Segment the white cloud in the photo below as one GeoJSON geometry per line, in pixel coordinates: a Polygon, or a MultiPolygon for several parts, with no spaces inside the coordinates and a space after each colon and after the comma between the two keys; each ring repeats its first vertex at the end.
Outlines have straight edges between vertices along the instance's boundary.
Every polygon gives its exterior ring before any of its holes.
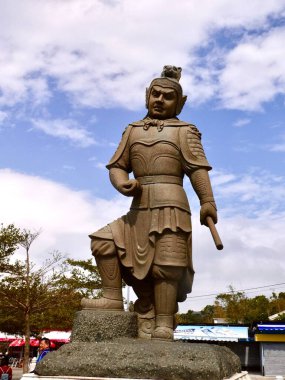
{"type": "MultiPolygon", "coordinates": [[[[183,313],[189,309],[199,310],[207,304],[212,304],[215,296],[193,298],[202,295],[223,293],[228,290],[228,286],[232,285],[237,290],[245,289],[279,283],[284,276],[285,266],[283,256],[285,240],[284,233],[284,221],[285,213],[274,216],[255,218],[237,215],[233,211],[231,215],[227,216],[220,212],[217,228],[225,248],[221,251],[217,251],[207,228],[198,224],[198,215],[193,214],[193,252],[195,273],[193,292],[189,296],[186,302],[180,305],[180,309],[183,313]]],[[[253,297],[260,294],[270,295],[273,290],[272,288],[260,289],[247,295],[253,297]]],[[[284,287],[276,291],[284,291],[284,287]]]]}
{"type": "Polygon", "coordinates": [[[3,111],[0,111],[0,126],[8,117],[8,113],[3,111]]]}
{"type": "Polygon", "coordinates": [[[87,192],[75,191],[61,184],[42,178],[19,173],[4,168],[0,172],[0,200],[1,218],[0,222],[7,224],[14,223],[17,227],[37,230],[42,229],[42,233],[35,246],[34,260],[38,257],[43,258],[49,252],[56,249],[69,254],[74,258],[89,258],[90,254],[90,240],[87,235],[127,212],[129,199],[116,198],[111,201],[97,198],[92,198],[87,192]]]}
{"type": "Polygon", "coordinates": [[[104,2],[97,0],[47,0],[42,4],[35,0],[1,0],[0,60],[1,70],[0,86],[2,93],[0,103],[12,106],[18,103],[44,104],[52,99],[53,91],[58,90],[68,95],[75,105],[98,107],[120,106],[132,109],[140,107],[144,104],[144,89],[149,80],[159,73],[164,64],[176,64],[184,68],[184,80],[185,90],[193,101],[204,101],[219,93],[226,107],[249,109],[257,109],[262,102],[271,100],[277,93],[281,93],[284,76],[284,49],[282,44],[284,31],[280,28],[258,38],[250,37],[229,52],[220,49],[215,33],[226,30],[236,38],[235,30],[242,34],[247,31],[262,31],[269,27],[269,17],[283,17],[285,6],[284,0],[268,0],[261,7],[259,0],[230,3],[226,0],[204,0],[200,2],[185,0],[179,0],[176,6],[165,6],[164,0],[135,2],[131,0],[104,2]],[[206,57],[199,54],[199,48],[210,48],[206,57]],[[219,81],[220,69],[224,62],[226,66],[219,81]],[[241,90],[237,77],[243,86],[241,90]],[[252,78],[254,65],[256,69],[252,78]],[[275,82],[270,86],[269,80],[275,82]]]}
{"type": "Polygon", "coordinates": [[[277,152],[285,152],[285,141],[284,143],[273,145],[275,146],[272,146],[271,150],[277,152]]]}
{"type": "Polygon", "coordinates": [[[63,169],[68,171],[72,171],[76,169],[76,167],[71,165],[65,164],[64,166],[63,164],[63,169]]]}
{"type": "Polygon", "coordinates": [[[283,58],[285,54],[285,47],[283,43],[285,36],[285,28],[280,26],[258,36],[248,36],[225,56],[225,67],[220,76],[220,87],[219,91],[223,106],[228,108],[246,110],[257,110],[261,109],[263,103],[273,100],[276,95],[280,94],[285,95],[285,63],[283,58]]]}
{"type": "MultiPolygon", "coordinates": [[[[37,229],[42,229],[42,233],[33,246],[32,257],[34,261],[43,260],[49,251],[57,249],[65,253],[70,253],[70,257],[85,259],[90,257],[89,239],[87,235],[127,212],[131,199],[119,196],[114,199],[107,200],[91,197],[89,193],[75,191],[61,184],[42,178],[23,174],[9,170],[0,170],[0,198],[1,220],[4,224],[13,223],[22,228],[37,229]]],[[[197,310],[210,303],[211,299],[190,298],[203,294],[224,292],[230,284],[239,289],[277,283],[276,279],[283,276],[285,268],[283,257],[285,241],[284,228],[284,221],[285,213],[281,211],[264,216],[262,213],[258,216],[251,215],[243,216],[238,208],[229,213],[221,207],[219,222],[217,226],[224,245],[224,251],[217,251],[207,228],[199,225],[199,217],[195,208],[192,216],[193,224],[193,249],[194,265],[196,272],[193,292],[184,304],[180,304],[182,312],[191,309],[197,310]]],[[[217,181],[226,184],[231,182],[231,177],[222,175],[217,181]]],[[[279,192],[274,191],[276,183],[272,182],[272,198],[279,192]]],[[[235,189],[234,196],[239,197],[241,190],[235,189]]],[[[264,199],[265,206],[268,199],[264,199]]]]}
{"type": "Polygon", "coordinates": [[[281,135],[283,136],[280,136],[279,142],[269,147],[270,151],[277,152],[285,152],[285,135],[281,135]]]}
{"type": "Polygon", "coordinates": [[[106,164],[102,163],[103,162],[99,162],[95,164],[95,167],[99,169],[104,170],[106,169],[106,164]]]}
{"type": "Polygon", "coordinates": [[[224,173],[213,169],[212,176],[213,177],[211,181],[213,186],[216,187],[220,187],[218,186],[226,184],[236,179],[236,176],[230,173],[224,173]]]}
{"type": "Polygon", "coordinates": [[[48,135],[64,139],[69,140],[75,144],[82,147],[86,147],[97,144],[93,138],[87,130],[79,126],[76,121],[69,119],[56,119],[52,120],[46,119],[35,119],[31,120],[33,127],[37,129],[42,131],[48,135]]]}
{"type": "MultiPolygon", "coordinates": [[[[199,216],[196,207],[192,207],[193,211],[193,245],[195,276],[193,292],[189,296],[186,302],[180,305],[180,309],[183,313],[189,309],[198,310],[213,302],[215,296],[203,297],[198,296],[228,291],[228,285],[233,285],[236,290],[268,285],[283,282],[275,279],[282,278],[285,267],[283,257],[283,248],[285,243],[284,226],[285,215],[284,202],[285,178],[279,177],[258,170],[238,175],[215,170],[211,176],[218,207],[219,219],[217,228],[224,246],[224,251],[217,251],[207,228],[199,225],[199,216]]],[[[274,286],[247,295],[251,297],[263,293],[268,296],[272,293],[274,286]]],[[[284,286],[276,291],[284,291],[284,286]]]]}
{"type": "Polygon", "coordinates": [[[92,162],[93,166],[101,170],[106,170],[106,164],[108,163],[105,163],[98,161],[98,158],[94,156],[91,157],[87,160],[91,162],[92,162]]]}
{"type": "Polygon", "coordinates": [[[251,121],[250,119],[246,118],[242,119],[238,119],[237,121],[235,121],[233,125],[236,127],[242,127],[249,124],[251,121]]]}
{"type": "Polygon", "coordinates": [[[246,173],[233,175],[233,174],[220,171],[213,171],[213,178],[212,183],[217,197],[218,203],[223,205],[224,211],[227,211],[227,216],[234,212],[237,215],[246,215],[250,217],[270,216],[274,216],[274,214],[285,211],[283,200],[285,196],[285,178],[280,176],[275,175],[263,170],[257,168],[246,173]]]}

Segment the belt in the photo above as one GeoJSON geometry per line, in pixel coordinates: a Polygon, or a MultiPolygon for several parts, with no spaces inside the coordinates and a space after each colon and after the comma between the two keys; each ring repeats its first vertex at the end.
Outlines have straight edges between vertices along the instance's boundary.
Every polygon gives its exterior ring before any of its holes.
{"type": "Polygon", "coordinates": [[[183,180],[181,177],[169,175],[151,175],[153,176],[148,176],[138,177],[136,178],[139,182],[141,185],[156,184],[162,183],[175,184],[182,186],[183,184],[183,180]]]}

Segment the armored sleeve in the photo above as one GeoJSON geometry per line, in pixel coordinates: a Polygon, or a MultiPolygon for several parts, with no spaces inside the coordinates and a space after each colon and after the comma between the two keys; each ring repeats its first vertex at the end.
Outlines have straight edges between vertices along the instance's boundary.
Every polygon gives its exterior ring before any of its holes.
{"type": "Polygon", "coordinates": [[[106,164],[107,169],[115,168],[119,168],[129,173],[132,171],[130,162],[130,158],[128,142],[130,134],[132,127],[130,124],[124,131],[122,137],[122,138],[116,151],[111,159],[107,165],[106,164]]]}
{"type": "Polygon", "coordinates": [[[188,175],[193,171],[198,169],[203,168],[207,170],[211,170],[212,168],[208,162],[206,157],[204,151],[201,141],[201,134],[197,128],[193,125],[189,125],[180,128],[179,134],[180,150],[182,157],[182,162],[185,173],[188,175]]]}

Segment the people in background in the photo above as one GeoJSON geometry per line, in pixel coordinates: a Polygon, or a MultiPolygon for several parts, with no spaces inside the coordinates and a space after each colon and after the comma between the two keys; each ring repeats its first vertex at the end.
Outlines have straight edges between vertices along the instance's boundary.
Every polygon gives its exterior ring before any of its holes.
{"type": "Polygon", "coordinates": [[[3,356],[1,357],[0,358],[0,379],[3,380],[12,380],[12,369],[9,365],[9,363],[8,356],[3,356]]]}
{"type": "Polygon", "coordinates": [[[50,352],[50,340],[47,338],[43,338],[40,340],[39,349],[39,354],[37,358],[37,363],[43,359],[46,354],[50,352]]]}

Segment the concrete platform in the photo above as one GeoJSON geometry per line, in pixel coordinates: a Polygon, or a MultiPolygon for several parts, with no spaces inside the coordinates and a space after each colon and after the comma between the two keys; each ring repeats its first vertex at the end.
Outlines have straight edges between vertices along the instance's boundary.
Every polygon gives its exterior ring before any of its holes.
{"type": "MultiPolygon", "coordinates": [[[[27,380],[31,379],[36,380],[46,380],[42,377],[36,376],[31,377],[32,374],[26,374],[25,377],[24,377],[22,368],[12,368],[13,370],[13,380],[27,379],[27,380]]],[[[276,377],[274,376],[262,376],[260,373],[256,372],[249,372],[248,374],[248,378],[246,378],[246,380],[250,379],[251,380],[276,380],[276,377]]],[[[104,380],[109,380],[105,378],[104,380]]],[[[245,380],[241,378],[239,378],[242,380],[245,380]]],[[[244,374],[244,372],[241,373],[244,374]]],[[[101,380],[103,378],[99,379],[101,380]]],[[[144,379],[139,379],[142,380],[144,379]]],[[[232,380],[234,379],[229,379],[232,380]]]]}
{"type": "MultiPolygon", "coordinates": [[[[38,376],[34,374],[26,374],[22,376],[21,380],[53,380],[51,379],[58,380],[118,380],[118,378],[108,378],[104,377],[105,378],[99,377],[84,377],[64,376],[38,376]]],[[[222,379],[225,380],[252,380],[248,374],[249,373],[245,371],[228,378],[222,379]]],[[[133,379],[119,378],[121,380],[152,380],[150,379],[133,379]]]]}

